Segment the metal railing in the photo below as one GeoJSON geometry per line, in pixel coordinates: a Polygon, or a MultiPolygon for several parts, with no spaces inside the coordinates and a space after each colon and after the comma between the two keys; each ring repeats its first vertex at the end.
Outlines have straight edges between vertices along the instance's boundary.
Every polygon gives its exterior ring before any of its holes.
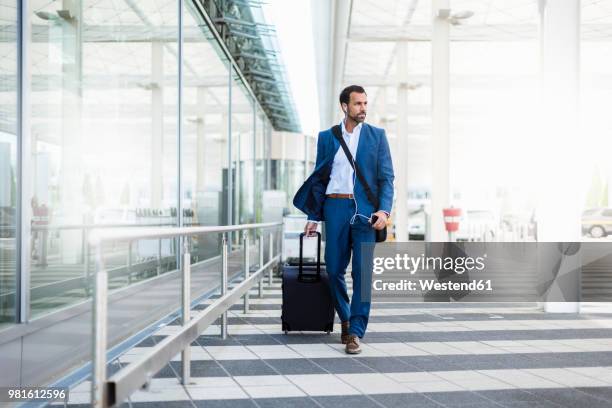
{"type": "Polygon", "coordinates": [[[150,383],[152,377],[168,363],[177,354],[181,352],[182,368],[181,383],[188,384],[190,380],[190,345],[208,326],[221,316],[221,335],[224,340],[227,336],[227,310],[244,295],[244,313],[249,311],[249,291],[259,280],[259,295],[262,296],[264,271],[268,270],[269,284],[272,285],[272,267],[280,261],[280,254],[274,255],[274,232],[269,232],[269,253],[268,262],[264,264],[264,229],[278,229],[282,222],[207,227],[150,228],[124,229],[120,231],[98,231],[91,234],[90,243],[95,254],[97,269],[95,277],[95,287],[93,303],[92,324],[94,332],[92,350],[93,361],[92,368],[91,403],[92,407],[107,407],[119,404],[126,399],[135,391],[150,383]],[[106,359],[108,328],[108,272],[104,265],[102,250],[102,244],[109,241],[131,241],[152,238],[178,238],[182,240],[181,330],[174,334],[168,336],[151,348],[138,360],[132,363],[109,378],[106,375],[106,359]],[[221,295],[193,320],[190,315],[191,295],[191,264],[189,242],[186,238],[191,236],[212,233],[222,233],[221,266],[221,295]],[[227,234],[242,230],[244,255],[243,262],[245,276],[244,280],[228,292],[228,243],[227,234]],[[250,273],[249,253],[250,249],[248,231],[261,229],[259,236],[259,264],[256,272],[250,273]]]}

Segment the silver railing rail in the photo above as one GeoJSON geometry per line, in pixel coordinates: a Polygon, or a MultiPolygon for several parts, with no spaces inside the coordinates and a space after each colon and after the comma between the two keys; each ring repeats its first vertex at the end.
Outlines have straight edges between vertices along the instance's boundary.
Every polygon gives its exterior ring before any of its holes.
{"type": "Polygon", "coordinates": [[[91,234],[89,241],[96,258],[97,266],[93,304],[92,325],[94,332],[92,350],[93,361],[92,368],[91,403],[92,407],[111,407],[121,403],[135,391],[149,384],[153,376],[167,364],[176,354],[181,353],[182,365],[182,384],[188,384],[190,380],[190,344],[212,323],[221,315],[221,336],[225,339],[227,335],[227,310],[244,295],[244,309],[247,313],[249,306],[249,291],[259,280],[259,296],[263,291],[262,282],[266,269],[269,274],[269,283],[272,284],[272,267],[280,261],[280,254],[274,255],[274,232],[269,232],[269,251],[268,262],[264,264],[264,233],[260,230],[259,239],[259,268],[252,274],[249,270],[249,245],[248,230],[278,229],[282,222],[267,223],[204,227],[162,228],[142,228],[96,231],[91,234]],[[181,318],[182,328],[176,333],[168,336],[151,348],[139,359],[108,378],[106,374],[106,359],[108,328],[108,273],[104,265],[102,246],[104,242],[130,241],[154,238],[179,238],[183,239],[182,252],[181,318]],[[191,293],[191,272],[189,243],[186,237],[212,233],[222,233],[221,262],[221,296],[212,303],[202,312],[192,319],[190,315],[191,293]],[[243,240],[245,279],[228,292],[228,243],[227,234],[236,231],[243,231],[243,240]]]}

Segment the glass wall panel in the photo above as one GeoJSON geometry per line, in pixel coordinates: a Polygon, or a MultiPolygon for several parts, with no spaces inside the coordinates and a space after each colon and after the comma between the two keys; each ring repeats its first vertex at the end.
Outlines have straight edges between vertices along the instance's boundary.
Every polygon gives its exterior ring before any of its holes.
{"type": "MultiPolygon", "coordinates": [[[[31,10],[32,135],[32,196],[26,199],[32,204],[31,263],[31,315],[35,316],[81,300],[88,295],[92,266],[88,261],[86,239],[92,225],[103,227],[122,225],[177,225],[177,70],[178,8],[176,2],[147,2],[96,0],[68,2],[33,0],[31,10]]],[[[114,245],[104,250],[110,272],[111,288],[120,287],[174,268],[175,252],[172,242],[141,242],[130,245],[114,245]]]]}
{"type": "MultiPolygon", "coordinates": [[[[199,226],[211,226],[222,225],[225,221],[227,204],[225,195],[227,171],[227,151],[229,100],[229,78],[228,61],[215,42],[210,40],[211,36],[210,31],[190,1],[185,1],[183,22],[184,26],[183,95],[183,143],[184,149],[182,158],[184,185],[184,208],[193,214],[192,225],[199,226]]],[[[198,236],[193,242],[192,253],[196,262],[219,254],[219,241],[217,235],[198,236]]]]}
{"type": "Polygon", "coordinates": [[[16,216],[17,194],[17,98],[17,12],[18,0],[0,0],[0,7],[0,176],[0,327],[7,323],[15,321],[16,306],[16,271],[17,267],[16,250],[16,216]]]}
{"type": "Polygon", "coordinates": [[[286,212],[293,214],[298,214],[302,213],[292,204],[293,197],[304,181],[304,174],[305,170],[304,161],[296,160],[282,160],[276,159],[271,161],[272,185],[272,189],[285,191],[287,194],[286,212]]]}

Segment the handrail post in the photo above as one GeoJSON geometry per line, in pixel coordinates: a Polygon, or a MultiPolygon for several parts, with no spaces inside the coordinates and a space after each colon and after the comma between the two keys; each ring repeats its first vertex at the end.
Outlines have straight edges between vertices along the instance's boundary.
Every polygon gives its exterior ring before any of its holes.
{"type": "MultiPolygon", "coordinates": [[[[269,238],[269,261],[273,260],[274,254],[274,233],[270,231],[269,238]]],[[[273,279],[273,268],[271,265],[268,270],[269,284],[270,287],[272,287],[273,279]]]]}
{"type": "MultiPolygon", "coordinates": [[[[228,264],[228,245],[227,234],[223,232],[222,237],[222,256],[221,279],[221,296],[224,296],[227,292],[227,286],[228,264]]],[[[227,310],[221,315],[221,336],[224,341],[227,337],[227,310]]]]}
{"type": "MultiPolygon", "coordinates": [[[[244,259],[244,264],[245,282],[249,277],[250,273],[249,250],[249,243],[248,230],[243,230],[243,237],[244,259]]],[[[250,289],[244,294],[244,312],[245,314],[249,312],[249,295],[250,289]]]]}
{"type": "Polygon", "coordinates": [[[128,244],[128,270],[127,268],[128,276],[128,285],[131,284],[132,278],[132,269],[133,265],[132,252],[132,248],[133,242],[131,239],[128,244]]]}
{"type": "Polygon", "coordinates": [[[96,259],[97,269],[95,279],[95,283],[93,304],[92,323],[94,334],[93,338],[92,351],[93,362],[92,367],[91,400],[92,407],[97,408],[106,407],[108,404],[106,392],[106,357],[107,341],[108,275],[103,262],[101,251],[101,242],[96,245],[96,259]]]}
{"type": "MultiPolygon", "coordinates": [[[[190,320],[190,306],[191,302],[190,298],[191,292],[190,278],[191,270],[190,265],[191,261],[190,256],[189,241],[189,237],[183,237],[183,251],[182,296],[182,325],[187,326],[190,320]]],[[[189,384],[190,380],[190,361],[191,357],[190,348],[190,344],[181,351],[182,363],[182,384],[185,385],[189,384]]]]}
{"type": "MultiPolygon", "coordinates": [[[[259,249],[259,269],[263,268],[264,262],[264,237],[263,232],[260,232],[258,239],[259,249]]],[[[262,271],[260,275],[259,282],[259,298],[263,298],[263,283],[264,279],[263,276],[264,272],[262,271]]]]}
{"type": "Polygon", "coordinates": [[[90,249],[89,240],[89,230],[85,227],[83,231],[84,236],[83,241],[83,261],[85,280],[85,293],[86,297],[90,297],[92,293],[91,286],[92,286],[91,273],[89,266],[90,249]]]}
{"type": "Polygon", "coordinates": [[[158,250],[157,269],[157,275],[158,277],[161,273],[162,267],[162,240],[160,237],[158,240],[158,250]]]}

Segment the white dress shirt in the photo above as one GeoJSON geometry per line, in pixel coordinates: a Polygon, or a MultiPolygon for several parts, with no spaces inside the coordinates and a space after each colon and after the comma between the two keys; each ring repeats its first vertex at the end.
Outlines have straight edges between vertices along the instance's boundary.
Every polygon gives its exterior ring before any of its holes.
{"type": "MultiPolygon", "coordinates": [[[[334,157],[330,178],[325,194],[341,193],[339,194],[354,194],[353,190],[353,186],[354,171],[341,146],[334,157]]],[[[360,132],[362,127],[362,123],[360,123],[354,128],[352,133],[348,132],[345,127],[344,120],[341,121],[342,136],[355,160],[355,158],[360,136],[360,132]]]]}

